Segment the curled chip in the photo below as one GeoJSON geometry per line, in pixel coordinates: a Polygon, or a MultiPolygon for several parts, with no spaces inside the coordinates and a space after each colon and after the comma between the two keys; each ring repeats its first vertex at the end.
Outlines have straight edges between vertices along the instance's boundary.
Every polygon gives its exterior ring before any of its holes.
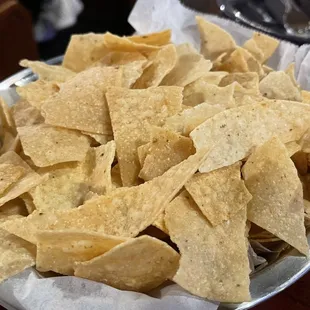
{"type": "Polygon", "coordinates": [[[95,231],[110,235],[129,237],[137,236],[142,231],[152,224],[163,211],[166,206],[173,198],[191,176],[195,173],[202,162],[208,154],[206,150],[202,150],[170,169],[161,176],[138,186],[116,189],[109,194],[105,195],[89,200],[82,206],[78,208],[62,211],[39,212],[35,211],[26,218],[19,219],[7,222],[2,225],[3,228],[19,236],[32,243],[36,243],[36,234],[38,230],[77,229],[84,229],[90,231],[95,231]]]}
{"type": "Polygon", "coordinates": [[[36,268],[41,272],[52,271],[67,275],[74,275],[74,264],[77,263],[87,261],[108,251],[119,244],[127,240],[126,238],[112,236],[84,231],[67,230],[63,231],[42,231],[37,234],[37,247],[36,268]]]}
{"type": "Polygon", "coordinates": [[[304,210],[302,186],[293,163],[290,158],[285,147],[278,138],[272,138],[264,144],[256,149],[254,153],[250,156],[243,168],[243,174],[246,186],[253,197],[248,206],[248,219],[252,222],[268,231],[294,247],[303,254],[309,256],[309,249],[304,226],[304,210]]]}
{"type": "Polygon", "coordinates": [[[172,241],[176,243],[180,251],[181,256],[180,261],[180,266],[173,279],[178,284],[190,292],[201,297],[224,302],[237,302],[250,300],[249,285],[250,280],[249,277],[248,247],[247,240],[245,236],[246,228],[246,205],[228,221],[224,222],[220,225],[213,227],[210,224],[197,207],[195,203],[187,193],[183,192],[170,203],[166,208],[165,223],[172,241]]]}
{"type": "Polygon", "coordinates": [[[157,88],[151,88],[143,90],[130,90],[118,88],[111,88],[106,95],[108,103],[113,130],[114,137],[116,144],[117,155],[123,184],[125,186],[129,186],[137,184],[140,167],[137,154],[137,147],[148,142],[150,138],[150,125],[162,125],[166,118],[179,112],[181,108],[182,98],[182,88],[178,87],[159,87],[157,88]]]}
{"type": "Polygon", "coordinates": [[[122,71],[113,67],[93,67],[78,74],[73,78],[62,84],[60,91],[54,96],[45,101],[41,110],[47,124],[94,133],[103,134],[111,134],[111,126],[108,108],[106,103],[105,94],[108,86],[121,86],[122,71]]]}
{"type": "Polygon", "coordinates": [[[207,173],[199,173],[194,175],[185,185],[185,187],[192,197],[201,211],[211,223],[214,226],[221,224],[223,221],[231,219],[237,213],[246,206],[252,197],[246,188],[242,179],[241,178],[240,168],[241,164],[237,162],[236,164],[207,173]]]}
{"type": "Polygon", "coordinates": [[[29,126],[19,127],[18,131],[25,154],[31,157],[36,166],[43,167],[65,162],[78,161],[83,161],[89,148],[88,138],[75,131],[43,124],[29,126]]]}
{"type": "Polygon", "coordinates": [[[155,288],[168,279],[172,278],[178,268],[179,254],[167,244],[155,238],[147,236],[143,236],[127,241],[115,247],[106,253],[89,261],[76,264],[75,271],[76,276],[105,283],[119,289],[143,292],[147,292],[155,288]]]}
{"type": "Polygon", "coordinates": [[[292,79],[286,73],[282,71],[274,72],[269,73],[266,77],[262,79],[259,85],[259,89],[262,95],[270,99],[278,99],[287,100],[302,101],[301,93],[297,86],[293,83],[292,79]]]}
{"type": "Polygon", "coordinates": [[[277,100],[250,105],[246,105],[224,111],[207,120],[191,132],[191,137],[197,150],[202,148],[214,146],[206,160],[200,168],[200,172],[208,172],[222,167],[227,166],[247,157],[255,147],[261,145],[273,136],[277,134],[283,143],[299,140],[308,127],[310,120],[310,107],[309,105],[291,101],[275,101],[277,100]]]}
{"type": "Polygon", "coordinates": [[[230,53],[236,48],[236,44],[234,40],[231,35],[218,26],[207,21],[201,17],[196,16],[197,26],[198,24],[198,29],[200,33],[201,45],[201,52],[206,59],[216,60],[216,58],[224,53],[230,53]]]}
{"type": "Polygon", "coordinates": [[[193,146],[192,140],[186,137],[184,137],[165,129],[157,127],[152,127],[152,139],[150,143],[148,143],[148,150],[146,154],[145,158],[143,162],[143,166],[139,174],[139,177],[147,181],[152,179],[161,175],[169,169],[174,166],[178,164],[187,158],[191,155],[195,153],[195,149],[193,146]]]}

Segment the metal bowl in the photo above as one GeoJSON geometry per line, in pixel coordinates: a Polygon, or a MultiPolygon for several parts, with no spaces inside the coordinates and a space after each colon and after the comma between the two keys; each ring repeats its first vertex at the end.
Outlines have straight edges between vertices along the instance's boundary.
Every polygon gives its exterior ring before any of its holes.
{"type": "MultiPolygon", "coordinates": [[[[266,300],[280,292],[294,283],[310,270],[310,260],[303,256],[300,256],[296,250],[291,249],[276,261],[263,269],[251,275],[251,279],[250,290],[253,301],[236,304],[221,303],[219,309],[219,310],[230,309],[237,309],[239,310],[248,309],[266,300]]],[[[10,98],[14,98],[14,93],[16,97],[15,86],[23,86],[35,80],[36,76],[28,68],[17,73],[0,83],[0,91],[2,96],[6,91],[10,98]]],[[[46,62],[50,64],[59,64],[62,60],[62,56],[60,56],[46,62]]],[[[308,243],[310,247],[310,232],[308,232],[308,243]]]]}

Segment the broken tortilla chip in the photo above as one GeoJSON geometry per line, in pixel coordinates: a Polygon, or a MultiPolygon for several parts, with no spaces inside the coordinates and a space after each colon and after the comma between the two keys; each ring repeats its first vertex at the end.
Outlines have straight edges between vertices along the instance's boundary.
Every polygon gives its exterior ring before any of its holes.
{"type": "Polygon", "coordinates": [[[125,242],[115,247],[106,253],[86,262],[77,263],[75,267],[75,276],[89,279],[104,283],[116,288],[132,291],[147,292],[157,287],[168,279],[172,278],[178,268],[179,254],[172,248],[164,242],[157,239],[145,235],[125,242]]]}
{"type": "Polygon", "coordinates": [[[246,186],[253,197],[248,206],[248,212],[247,216],[250,221],[263,228],[286,242],[295,248],[304,255],[309,256],[309,249],[304,224],[304,210],[302,186],[293,163],[290,158],[285,147],[279,139],[275,137],[269,140],[261,146],[256,149],[250,156],[242,170],[246,186]]]}

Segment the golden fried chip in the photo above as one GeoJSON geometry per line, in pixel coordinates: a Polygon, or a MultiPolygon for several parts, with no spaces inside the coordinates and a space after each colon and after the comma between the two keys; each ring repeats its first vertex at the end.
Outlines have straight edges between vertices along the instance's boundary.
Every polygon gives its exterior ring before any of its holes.
{"type": "Polygon", "coordinates": [[[16,132],[15,129],[15,125],[12,117],[11,110],[4,100],[0,97],[0,119],[2,127],[8,131],[9,131],[14,134],[16,132]]]}
{"type": "Polygon", "coordinates": [[[257,46],[263,53],[264,57],[262,61],[262,63],[266,62],[272,55],[275,51],[279,45],[279,40],[262,33],[254,32],[253,36],[253,40],[255,41],[257,46]]]}
{"type": "Polygon", "coordinates": [[[109,113],[105,98],[105,92],[108,86],[121,86],[121,71],[113,67],[95,67],[84,71],[78,74],[73,78],[63,84],[59,92],[54,96],[45,101],[42,107],[42,114],[47,124],[90,132],[92,133],[107,134],[111,134],[111,127],[109,113]]]}
{"type": "Polygon", "coordinates": [[[64,67],[56,65],[49,65],[43,62],[39,61],[31,61],[24,59],[25,60],[21,60],[19,64],[23,67],[25,67],[29,68],[35,73],[39,76],[40,80],[44,80],[57,82],[61,83],[66,81],[76,75],[76,73],[64,67]]]}
{"type": "Polygon", "coordinates": [[[30,191],[35,208],[41,212],[52,210],[63,210],[77,207],[83,203],[85,196],[89,189],[88,182],[90,174],[83,166],[83,164],[71,163],[66,163],[51,167],[41,168],[36,172],[43,176],[43,175],[48,174],[48,178],[41,184],[32,190],[30,191]]]}
{"type": "Polygon", "coordinates": [[[21,98],[27,101],[31,105],[36,108],[40,110],[42,105],[44,101],[58,92],[60,88],[59,87],[55,82],[44,81],[42,80],[38,80],[34,82],[33,82],[22,87],[18,87],[17,86],[16,91],[21,98]]]}
{"type": "Polygon", "coordinates": [[[16,127],[21,127],[31,125],[39,124],[44,122],[44,119],[41,114],[39,109],[38,109],[34,106],[30,105],[28,101],[21,99],[12,107],[12,114],[14,122],[16,127]]]}
{"type": "Polygon", "coordinates": [[[92,64],[104,57],[110,50],[105,46],[104,38],[105,34],[101,34],[87,33],[89,34],[76,35],[72,35],[68,46],[65,53],[63,61],[63,66],[75,72],[79,72],[84,70],[92,64]]]}
{"type": "Polygon", "coordinates": [[[138,35],[127,37],[130,41],[137,43],[145,44],[149,45],[162,46],[167,44],[170,43],[171,35],[171,30],[169,29],[158,32],[146,34],[144,35],[138,35]]]}
{"type": "Polygon", "coordinates": [[[244,43],[243,48],[249,51],[253,56],[259,63],[263,63],[264,61],[264,54],[262,50],[261,50],[257,44],[257,42],[252,38],[251,38],[244,43]]]}
{"type": "Polygon", "coordinates": [[[168,229],[167,228],[165,224],[164,218],[165,216],[165,212],[162,212],[153,223],[152,225],[156,227],[162,231],[166,234],[169,235],[168,229]]]}
{"type": "Polygon", "coordinates": [[[215,105],[209,104],[208,102],[204,102],[192,108],[184,110],[176,115],[169,117],[166,121],[164,127],[171,130],[179,133],[183,135],[188,136],[192,130],[193,130],[198,126],[208,119],[219,113],[224,110],[222,107],[215,105]]]}
{"type": "Polygon", "coordinates": [[[116,146],[114,141],[110,141],[105,145],[100,146],[94,149],[95,155],[95,166],[92,173],[90,180],[90,190],[97,194],[102,195],[110,192],[113,188],[111,176],[111,167],[114,160],[115,154],[115,150],[116,146]]]}
{"type": "Polygon", "coordinates": [[[147,154],[143,163],[143,166],[139,174],[139,177],[147,181],[152,179],[161,175],[169,169],[174,166],[178,164],[187,158],[191,155],[195,153],[195,149],[193,146],[192,140],[189,138],[181,136],[175,133],[163,128],[157,127],[153,127],[151,134],[152,137],[147,154]]]}
{"type": "Polygon", "coordinates": [[[177,54],[176,49],[174,45],[171,44],[164,47],[158,51],[150,55],[149,59],[151,60],[151,64],[146,68],[143,73],[135,83],[133,87],[134,88],[138,89],[158,86],[166,75],[174,68],[177,62],[177,54]]]}
{"type": "Polygon", "coordinates": [[[257,73],[255,72],[245,72],[241,73],[231,73],[224,77],[223,78],[220,83],[219,86],[226,86],[231,84],[234,82],[238,82],[244,89],[249,90],[253,90],[253,94],[259,94],[259,77],[257,73]]]}
{"type": "Polygon", "coordinates": [[[150,132],[149,125],[162,125],[166,118],[180,111],[182,100],[182,88],[178,87],[158,87],[141,90],[130,90],[119,88],[111,88],[106,95],[110,113],[117,153],[118,161],[120,168],[123,185],[128,186],[137,184],[140,167],[137,154],[137,147],[150,141],[150,132]]]}
{"type": "Polygon", "coordinates": [[[310,92],[308,91],[303,90],[301,91],[302,101],[304,103],[308,103],[309,105],[310,101],[310,92]]]}
{"type": "Polygon", "coordinates": [[[285,100],[302,101],[300,90],[294,84],[289,76],[285,72],[281,71],[270,72],[265,78],[263,78],[259,84],[259,88],[262,95],[270,99],[280,99],[285,100]]]}
{"type": "Polygon", "coordinates": [[[23,168],[25,172],[24,175],[20,178],[13,184],[1,195],[0,200],[0,206],[4,205],[5,203],[18,197],[24,193],[27,192],[32,188],[38,185],[43,182],[45,178],[41,177],[30,168],[15,152],[10,151],[3,154],[0,158],[0,164],[8,164],[23,168]]]}
{"type": "Polygon", "coordinates": [[[228,221],[224,222],[220,225],[213,227],[210,224],[197,207],[194,201],[184,192],[173,200],[166,208],[165,223],[168,229],[171,240],[177,244],[181,255],[179,268],[172,280],[190,292],[201,297],[224,302],[241,302],[250,300],[249,286],[250,282],[249,275],[250,271],[247,252],[248,250],[247,240],[245,236],[246,230],[246,208],[244,208],[228,221]]]}
{"type": "Polygon", "coordinates": [[[62,128],[55,127],[44,124],[37,125],[27,126],[17,128],[19,133],[23,149],[25,154],[31,157],[36,166],[43,167],[53,165],[58,163],[74,161],[81,161],[84,159],[89,148],[88,138],[78,133],[78,132],[62,128]]]}
{"type": "Polygon", "coordinates": [[[5,190],[12,184],[19,180],[25,173],[25,168],[24,168],[20,166],[16,166],[11,164],[3,163],[4,164],[0,164],[0,194],[2,195],[5,190]]]}
{"type": "Polygon", "coordinates": [[[1,227],[32,243],[36,243],[35,236],[38,230],[56,230],[73,229],[99,232],[110,235],[129,237],[137,236],[142,231],[152,224],[164,210],[166,206],[187,181],[197,170],[202,161],[207,157],[207,150],[202,150],[179,164],[170,169],[161,176],[138,186],[116,189],[109,194],[101,196],[90,200],[78,208],[62,211],[34,212],[25,218],[4,223],[1,227]]]}
{"type": "Polygon", "coordinates": [[[201,43],[201,52],[206,59],[214,60],[219,56],[224,53],[230,53],[236,48],[236,44],[232,36],[228,33],[218,26],[205,20],[205,19],[199,16],[196,16],[196,20],[198,27],[200,35],[201,43]]]}
{"type": "Polygon", "coordinates": [[[161,48],[160,47],[155,45],[151,45],[143,43],[138,43],[133,41],[136,39],[132,40],[128,39],[130,38],[123,37],[119,37],[108,32],[104,34],[104,40],[105,46],[109,49],[114,51],[131,52],[139,52],[145,55],[157,50],[161,48]]]}
{"type": "Polygon", "coordinates": [[[287,101],[273,100],[251,105],[246,105],[224,111],[207,120],[192,131],[190,135],[197,150],[207,147],[215,146],[206,160],[200,168],[200,172],[208,172],[226,166],[228,166],[246,157],[251,153],[254,147],[261,145],[273,136],[277,134],[283,143],[299,140],[309,126],[310,118],[310,109],[309,105],[291,101],[287,101]]]}
{"type": "Polygon", "coordinates": [[[222,63],[216,67],[217,70],[226,71],[231,73],[238,72],[247,72],[250,70],[249,69],[246,58],[245,59],[245,54],[243,53],[241,48],[239,48],[235,50],[225,59],[224,59],[222,63]]]}
{"type": "Polygon", "coordinates": [[[166,85],[183,86],[183,87],[191,83],[200,78],[206,74],[210,71],[212,67],[212,63],[208,60],[207,60],[190,46],[187,44],[182,44],[176,47],[176,51],[178,56],[178,59],[176,64],[169,74],[165,76],[160,85],[166,85]]]}
{"type": "Polygon", "coordinates": [[[74,264],[90,260],[110,250],[119,244],[127,240],[126,238],[116,237],[92,232],[68,230],[62,231],[41,231],[36,234],[37,242],[37,247],[36,268],[42,272],[53,271],[65,275],[74,275],[74,264]]]}
{"type": "Polygon", "coordinates": [[[240,162],[230,166],[226,167],[207,173],[200,174],[200,173],[194,175],[184,186],[194,200],[201,211],[211,223],[214,226],[221,224],[224,221],[231,219],[237,213],[246,206],[252,197],[246,188],[241,177],[240,169],[241,165],[240,162]]]}
{"type": "Polygon", "coordinates": [[[77,263],[74,272],[75,276],[89,279],[104,283],[116,288],[133,291],[147,292],[157,287],[168,279],[172,278],[178,268],[179,258],[179,254],[167,244],[157,239],[145,235],[125,242],[115,247],[106,253],[86,262],[77,263]]]}
{"type": "MultiPolygon", "coordinates": [[[[14,235],[7,232],[7,231],[0,228],[0,283],[8,278],[17,274],[21,272],[27,268],[35,265],[35,259],[36,251],[35,246],[20,238],[14,235]]],[[[19,216],[15,215],[11,215],[6,218],[2,219],[0,217],[0,223],[2,223],[6,220],[11,220],[19,216]]]]}
{"type": "Polygon", "coordinates": [[[302,186],[295,168],[285,147],[279,139],[275,137],[269,140],[264,144],[256,149],[250,156],[243,168],[243,176],[247,187],[253,197],[248,206],[248,212],[247,216],[250,221],[263,228],[286,242],[305,255],[309,256],[309,249],[304,226],[304,211],[302,186]]]}

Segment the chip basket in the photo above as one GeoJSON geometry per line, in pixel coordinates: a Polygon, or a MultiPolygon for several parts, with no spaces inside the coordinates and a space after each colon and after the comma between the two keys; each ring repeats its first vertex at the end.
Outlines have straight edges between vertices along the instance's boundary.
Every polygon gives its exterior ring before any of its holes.
{"type": "MultiPolygon", "coordinates": [[[[245,302],[238,304],[221,303],[218,310],[231,309],[236,309],[240,310],[252,308],[275,295],[291,285],[299,279],[310,270],[310,260],[300,254],[295,250],[291,248],[275,261],[275,262],[256,272],[251,275],[251,279],[250,290],[252,298],[251,302],[245,302]]],[[[23,86],[37,79],[30,69],[25,69],[13,75],[2,82],[0,82],[0,96],[3,96],[7,100],[9,105],[14,104],[14,102],[18,97],[15,91],[15,86],[23,86]]],[[[51,64],[60,64],[63,58],[62,55],[51,59],[46,63],[51,64]]],[[[310,230],[307,233],[308,244],[310,245],[310,230]]]]}

